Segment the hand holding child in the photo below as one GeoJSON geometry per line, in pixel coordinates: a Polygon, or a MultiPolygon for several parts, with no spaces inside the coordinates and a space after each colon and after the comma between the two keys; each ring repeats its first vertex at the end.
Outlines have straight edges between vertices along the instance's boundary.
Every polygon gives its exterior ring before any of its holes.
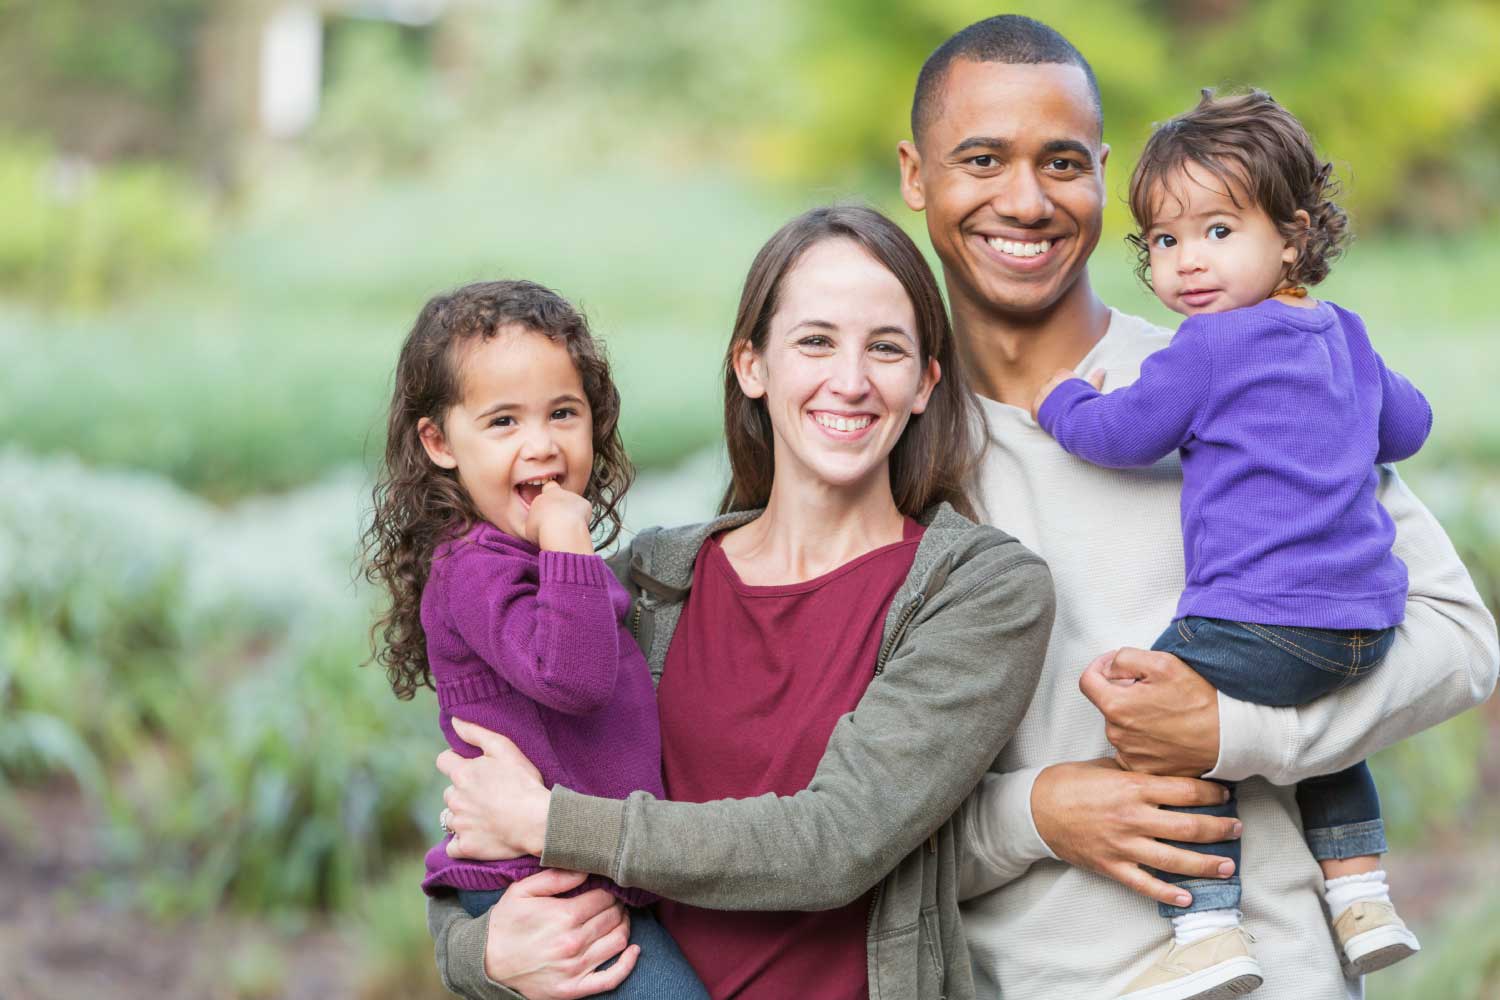
{"type": "MultiPolygon", "coordinates": [[[[1064,382],[1079,377],[1076,372],[1070,369],[1059,369],[1039,390],[1032,401],[1031,414],[1033,420],[1037,420],[1040,409],[1047,398],[1056,388],[1064,382]]],[[[1088,373],[1086,380],[1097,390],[1101,390],[1106,373],[1105,370],[1101,368],[1095,368],[1088,373]]]]}
{"type": "Polygon", "coordinates": [[[526,538],[543,550],[591,555],[595,552],[590,531],[590,522],[593,511],[591,503],[585,498],[562,487],[554,481],[545,484],[529,509],[525,527],[526,538]]]}

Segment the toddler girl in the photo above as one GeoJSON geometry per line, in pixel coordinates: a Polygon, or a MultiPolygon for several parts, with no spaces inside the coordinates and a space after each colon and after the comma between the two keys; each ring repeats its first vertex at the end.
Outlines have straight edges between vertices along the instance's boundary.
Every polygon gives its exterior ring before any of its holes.
{"type": "MultiPolygon", "coordinates": [[[[1376,499],[1377,465],[1416,454],[1431,429],[1432,411],[1419,390],[1383,364],[1355,313],[1307,297],[1307,287],[1325,278],[1346,237],[1346,216],[1332,201],[1331,164],[1319,160],[1301,123],[1263,92],[1217,98],[1207,91],[1196,108],[1158,127],[1143,152],[1129,188],[1142,276],[1165,305],[1187,317],[1168,346],[1144,361],[1138,381],[1104,395],[1072,372],[1060,372],[1038,393],[1034,416],[1068,453],[1105,467],[1145,466],[1179,450],[1184,480],[1181,507],[1187,582],[1173,621],[1152,647],[1178,656],[1230,697],[1267,705],[1299,705],[1356,681],[1380,664],[1404,615],[1406,568],[1393,553],[1394,524],[1376,499]]],[[[1327,902],[1346,973],[1354,977],[1401,960],[1420,946],[1392,908],[1378,856],[1387,849],[1376,791],[1365,763],[1300,784],[1296,793],[1309,847],[1324,871],[1327,902]]],[[[1174,940],[1154,966],[1128,986],[1122,1000],[1176,1000],[1247,993],[1263,980],[1240,925],[1238,875],[1223,881],[1161,874],[1193,894],[1190,906],[1159,906],[1174,923],[1174,940]]],[[[1199,848],[1239,861],[1239,841],[1199,848]]],[[[1233,788],[1225,806],[1187,810],[1235,816],[1233,788]]]]}
{"type": "MultiPolygon", "coordinates": [[[[427,302],[401,350],[395,376],[386,452],[369,538],[370,574],[390,590],[393,605],[381,620],[386,646],[379,654],[398,697],[409,698],[419,684],[436,688],[441,729],[454,752],[469,758],[481,754],[454,731],[454,717],[503,733],[537,766],[548,788],[560,781],[583,793],[622,799],[639,788],[663,798],[657,709],[649,669],[625,622],[630,600],[594,547],[593,532],[607,524],[606,545],[619,533],[617,505],[633,474],[618,434],[619,399],[606,362],[580,313],[553,292],[525,280],[473,284],[427,302]]],[[[610,997],[708,998],[696,975],[647,907],[655,897],[593,876],[577,890],[602,887],[630,906],[630,940],[638,952],[635,968],[610,997]]],[[[537,856],[490,862],[462,860],[444,811],[445,839],[428,852],[423,887],[429,894],[457,890],[459,902],[475,917],[493,905],[513,882],[542,870],[537,856]]]]}

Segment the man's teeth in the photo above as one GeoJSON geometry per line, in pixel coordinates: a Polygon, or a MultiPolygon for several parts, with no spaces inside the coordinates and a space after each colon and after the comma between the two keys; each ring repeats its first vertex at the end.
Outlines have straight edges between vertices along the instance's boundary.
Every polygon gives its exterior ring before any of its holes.
{"type": "Polygon", "coordinates": [[[863,429],[871,424],[872,416],[864,416],[849,418],[821,413],[817,413],[814,418],[820,425],[840,431],[854,431],[863,429]]]}
{"type": "Polygon", "coordinates": [[[993,248],[1008,255],[1020,257],[1032,257],[1045,253],[1052,245],[1050,240],[1045,240],[1033,243],[1026,243],[987,237],[986,242],[993,248]]]}

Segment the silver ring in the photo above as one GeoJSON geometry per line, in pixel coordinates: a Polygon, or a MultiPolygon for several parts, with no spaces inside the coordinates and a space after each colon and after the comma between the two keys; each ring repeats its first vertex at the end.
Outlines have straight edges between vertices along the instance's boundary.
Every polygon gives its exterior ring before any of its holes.
{"type": "Polygon", "coordinates": [[[450,824],[452,818],[452,814],[451,810],[445,807],[440,815],[440,827],[443,833],[452,836],[455,832],[450,824]]]}

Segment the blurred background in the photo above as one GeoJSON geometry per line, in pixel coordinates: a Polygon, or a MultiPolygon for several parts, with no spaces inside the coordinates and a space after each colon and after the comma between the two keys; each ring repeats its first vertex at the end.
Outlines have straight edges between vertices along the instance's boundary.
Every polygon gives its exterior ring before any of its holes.
{"type": "MultiPolygon", "coordinates": [[[[838,198],[862,198],[888,210],[927,247],[923,223],[899,203],[894,155],[921,60],[950,33],[998,9],[972,0],[586,3],[580,0],[0,0],[0,997],[438,997],[418,880],[440,805],[434,699],[398,702],[366,659],[373,595],[355,580],[355,559],[398,343],[428,295],[473,279],[533,277],[583,305],[610,348],[625,402],[625,438],[643,473],[626,510],[630,527],[706,516],[720,487],[718,368],[744,271],[759,244],[796,210],[838,198]]],[[[1131,278],[1122,191],[1150,123],[1191,106],[1203,85],[1259,84],[1300,115],[1338,166],[1358,237],[1326,294],[1363,312],[1385,357],[1424,388],[1438,411],[1433,440],[1402,472],[1447,527],[1492,607],[1500,590],[1500,409],[1493,297],[1500,253],[1500,9],[1492,0],[1388,0],[1377,7],[1312,0],[1056,0],[1012,5],[1063,30],[1092,61],[1104,92],[1112,206],[1092,275],[1107,302],[1169,324],[1174,320],[1131,278]]],[[[1370,997],[1500,997],[1500,714],[1492,703],[1376,759],[1397,850],[1390,861],[1398,897],[1427,942],[1419,959],[1368,980],[1370,997]]]]}

